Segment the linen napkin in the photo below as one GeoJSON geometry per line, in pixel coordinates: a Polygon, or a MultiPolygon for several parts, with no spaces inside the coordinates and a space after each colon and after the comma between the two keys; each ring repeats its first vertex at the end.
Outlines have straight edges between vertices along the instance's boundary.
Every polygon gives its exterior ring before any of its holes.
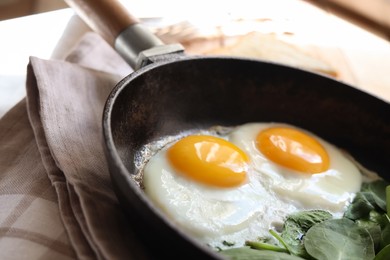
{"type": "Polygon", "coordinates": [[[64,60],[43,60],[32,56],[27,68],[26,97],[0,120],[0,259],[145,259],[150,258],[146,247],[139,242],[119,204],[113,191],[106,162],[103,154],[101,121],[104,103],[111,90],[119,80],[131,72],[131,69],[99,35],[88,31],[64,60]]]}

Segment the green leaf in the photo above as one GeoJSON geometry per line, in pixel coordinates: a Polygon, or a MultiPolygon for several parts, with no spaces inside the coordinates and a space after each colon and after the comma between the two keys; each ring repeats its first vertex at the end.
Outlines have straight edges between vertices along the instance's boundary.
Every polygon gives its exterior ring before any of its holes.
{"type": "Polygon", "coordinates": [[[387,186],[386,187],[386,203],[387,201],[386,206],[386,211],[389,215],[390,211],[390,185],[389,185],[387,186]]]}
{"type": "Polygon", "coordinates": [[[334,260],[336,259],[341,260],[345,259],[352,260],[370,260],[374,258],[375,254],[373,241],[368,231],[364,228],[360,227],[350,219],[334,219],[332,220],[328,220],[313,226],[306,234],[304,238],[304,246],[309,255],[319,260],[334,260]]]}
{"type": "Polygon", "coordinates": [[[309,257],[304,247],[302,239],[308,230],[314,225],[328,219],[332,219],[332,215],[329,212],[321,210],[313,210],[309,211],[304,211],[293,214],[288,216],[284,224],[284,227],[281,236],[283,240],[288,246],[287,246],[290,253],[305,258],[309,257]]]}
{"type": "Polygon", "coordinates": [[[390,222],[386,214],[384,213],[380,213],[374,210],[370,212],[368,220],[372,222],[376,223],[382,228],[380,229],[384,229],[390,222]]]}
{"type": "Polygon", "coordinates": [[[374,248],[376,250],[374,251],[379,250],[381,244],[382,238],[382,233],[380,225],[378,223],[368,220],[358,220],[354,222],[359,226],[366,229],[369,232],[374,244],[374,248]]]}
{"type": "Polygon", "coordinates": [[[284,253],[281,252],[269,251],[251,249],[248,247],[242,247],[240,248],[234,248],[221,251],[219,252],[221,253],[229,259],[236,260],[256,260],[260,259],[265,260],[302,260],[302,258],[284,253]]]}
{"type": "Polygon", "coordinates": [[[375,257],[374,260],[386,260],[390,259],[390,245],[388,245],[382,249],[375,257]]]}
{"type": "Polygon", "coordinates": [[[375,209],[375,205],[376,203],[373,194],[370,192],[358,192],[352,202],[348,207],[344,214],[344,217],[350,219],[355,220],[364,218],[368,218],[370,212],[374,210],[375,209]]]}
{"type": "Polygon", "coordinates": [[[223,245],[228,246],[230,247],[235,245],[235,243],[233,242],[229,242],[224,240],[222,243],[223,245]]]}
{"type": "Polygon", "coordinates": [[[383,230],[382,231],[381,241],[380,245],[381,249],[382,249],[390,244],[390,223],[387,223],[387,224],[383,230]]]}
{"type": "Polygon", "coordinates": [[[379,206],[383,211],[387,212],[386,197],[386,188],[389,184],[386,181],[382,180],[378,180],[373,182],[368,183],[364,183],[362,186],[362,191],[365,192],[371,192],[378,207],[379,206]]]}
{"type": "Polygon", "coordinates": [[[303,211],[293,214],[289,215],[286,220],[286,223],[290,222],[290,223],[294,225],[298,225],[302,230],[306,232],[309,229],[315,224],[319,223],[325,220],[330,219],[332,218],[332,214],[327,211],[321,210],[310,210],[308,211],[303,211]]]}

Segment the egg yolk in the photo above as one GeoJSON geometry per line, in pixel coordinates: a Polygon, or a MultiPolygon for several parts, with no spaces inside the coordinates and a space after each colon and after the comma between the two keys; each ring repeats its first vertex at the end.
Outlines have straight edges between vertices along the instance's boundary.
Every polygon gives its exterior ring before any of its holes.
{"type": "Polygon", "coordinates": [[[180,140],[168,149],[167,154],[168,159],[173,168],[179,173],[198,182],[208,185],[220,187],[233,187],[241,185],[246,179],[246,172],[248,165],[249,159],[247,155],[235,145],[223,139],[211,136],[198,135],[188,136],[180,140]]]}
{"type": "Polygon", "coordinates": [[[305,173],[313,174],[323,172],[329,169],[329,157],[324,147],[314,138],[296,129],[279,127],[270,128],[260,132],[256,138],[256,144],[259,151],[265,155],[270,160],[278,164],[293,170],[305,173]]]}

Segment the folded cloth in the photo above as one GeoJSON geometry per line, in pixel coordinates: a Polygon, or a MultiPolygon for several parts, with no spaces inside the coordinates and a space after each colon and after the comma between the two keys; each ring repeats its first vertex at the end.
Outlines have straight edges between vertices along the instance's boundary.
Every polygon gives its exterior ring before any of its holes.
{"type": "Polygon", "coordinates": [[[24,99],[5,115],[0,121],[0,248],[0,259],[70,259],[75,258],[76,254],[70,242],[59,213],[58,200],[54,187],[52,187],[45,170],[27,115],[26,103],[24,99]]]}
{"type": "Polygon", "coordinates": [[[0,122],[0,219],[0,259],[146,259],[150,257],[145,246],[139,241],[121,209],[113,190],[103,150],[102,139],[102,115],[104,103],[111,90],[120,79],[131,72],[131,69],[108,44],[95,33],[88,32],[64,60],[43,60],[32,56],[28,66],[26,87],[27,97],[3,117],[0,122]]]}

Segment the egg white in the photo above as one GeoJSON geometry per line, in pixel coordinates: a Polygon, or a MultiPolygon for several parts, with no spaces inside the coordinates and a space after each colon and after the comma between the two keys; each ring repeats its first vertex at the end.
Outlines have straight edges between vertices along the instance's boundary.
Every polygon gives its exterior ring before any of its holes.
{"type": "Polygon", "coordinates": [[[229,140],[248,154],[252,162],[252,165],[257,173],[262,183],[277,195],[279,199],[292,203],[303,209],[319,209],[328,210],[336,216],[341,216],[351,201],[355,193],[359,191],[362,183],[362,176],[357,166],[343,154],[340,149],[318,137],[302,129],[284,124],[256,123],[249,123],[235,128],[229,135],[229,140]],[[277,126],[294,128],[311,136],[321,143],[329,155],[330,161],[330,166],[328,170],[324,172],[315,174],[307,174],[295,171],[279,165],[267,159],[256,147],[256,137],[259,132],[267,128],[277,126]]]}

